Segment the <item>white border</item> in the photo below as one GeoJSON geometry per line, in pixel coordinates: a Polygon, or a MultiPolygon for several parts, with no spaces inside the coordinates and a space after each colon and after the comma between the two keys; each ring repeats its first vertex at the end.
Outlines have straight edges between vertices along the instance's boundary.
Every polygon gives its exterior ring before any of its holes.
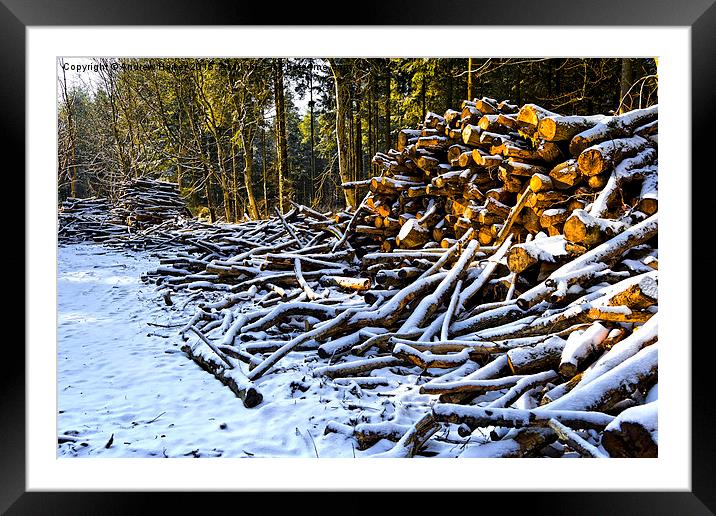
{"type": "Polygon", "coordinates": [[[29,229],[27,247],[27,490],[117,490],[350,489],[589,490],[690,490],[690,289],[690,221],[683,216],[690,205],[690,148],[690,28],[468,28],[462,27],[332,28],[51,28],[27,28],[27,221],[29,229]],[[55,338],[56,286],[56,118],[56,56],[455,56],[455,42],[460,42],[458,55],[489,56],[659,56],[660,96],[661,234],[661,312],[665,314],[660,330],[660,458],[637,460],[571,460],[521,459],[432,460],[258,459],[169,460],[149,459],[56,459],[56,345],[55,338]]]}

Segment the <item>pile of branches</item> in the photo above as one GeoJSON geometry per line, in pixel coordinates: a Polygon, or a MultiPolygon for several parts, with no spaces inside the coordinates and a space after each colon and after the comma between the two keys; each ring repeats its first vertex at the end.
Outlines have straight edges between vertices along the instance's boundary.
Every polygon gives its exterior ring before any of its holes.
{"type": "MultiPolygon", "coordinates": [[[[656,121],[635,112],[617,117],[559,117],[535,106],[525,106],[511,115],[477,112],[487,99],[465,104],[469,116],[460,117],[463,135],[478,130],[467,121],[515,119],[518,131],[496,132],[492,143],[506,146],[508,155],[484,152],[484,156],[497,156],[501,165],[483,170],[484,164],[466,168],[470,174],[442,166],[433,179],[468,176],[449,196],[428,186],[425,168],[415,168],[426,151],[441,157],[440,150],[424,151],[420,138],[452,138],[455,123],[446,114],[430,129],[442,130],[446,134],[403,139],[402,151],[388,151],[393,156],[379,184],[399,185],[394,193],[370,191],[355,213],[323,214],[297,205],[288,214],[223,228],[192,237],[193,250],[163,260],[160,267],[146,275],[170,298],[180,291],[202,299],[181,331],[186,341],[181,349],[225,384],[250,408],[262,403],[261,384],[271,375],[293,370],[280,362],[290,357],[303,356],[312,376],[292,383],[292,389],[309,390],[314,381],[329,383],[358,397],[369,391],[390,401],[399,392],[413,392],[424,400],[409,419],[397,406],[379,414],[360,412],[349,421],[331,421],[325,426],[325,433],[341,435],[366,450],[381,442],[379,456],[405,457],[436,454],[448,442],[453,447],[478,440],[482,444],[465,447],[462,456],[520,457],[577,455],[588,457],[654,457],[658,451],[657,398],[658,214],[656,196],[656,121]],[[521,182],[503,222],[476,222],[439,211],[469,191],[481,191],[475,178],[492,173],[505,186],[504,179],[521,182]],[[576,157],[549,167],[556,160],[510,155],[513,145],[531,153],[551,140],[534,138],[549,119],[559,128],[551,138],[560,149],[585,141],[576,157]],[[377,211],[389,205],[403,221],[397,235],[364,231],[366,217],[392,218],[377,211]],[[557,187],[556,171],[568,168],[580,180],[568,188],[557,187]],[[530,229],[523,212],[524,208],[550,221],[530,229]],[[433,238],[406,243],[410,231],[422,226],[433,238]],[[568,203],[553,209],[549,195],[568,195],[568,203]],[[426,212],[405,217],[412,202],[420,201],[426,212]],[[430,229],[425,219],[439,213],[444,226],[430,229]],[[485,226],[496,226],[492,241],[480,238],[485,226]],[[536,188],[550,181],[553,189],[536,188]],[[502,172],[520,167],[520,174],[502,172]]],[[[484,149],[479,139],[470,153],[484,149]]]]}
{"type": "Polygon", "coordinates": [[[105,198],[90,198],[84,199],[68,198],[62,204],[59,211],[58,240],[64,243],[77,243],[87,241],[97,242],[110,246],[137,249],[156,249],[183,243],[181,235],[177,236],[174,231],[184,232],[202,227],[201,223],[192,218],[183,200],[180,196],[177,184],[150,179],[135,179],[127,182],[121,187],[119,199],[114,204],[105,198]]]}
{"type": "Polygon", "coordinates": [[[104,198],[68,198],[61,205],[58,216],[58,237],[60,242],[77,243],[89,240],[100,243],[110,242],[123,237],[127,234],[127,226],[117,222],[110,211],[111,206],[108,200],[104,198]]]}

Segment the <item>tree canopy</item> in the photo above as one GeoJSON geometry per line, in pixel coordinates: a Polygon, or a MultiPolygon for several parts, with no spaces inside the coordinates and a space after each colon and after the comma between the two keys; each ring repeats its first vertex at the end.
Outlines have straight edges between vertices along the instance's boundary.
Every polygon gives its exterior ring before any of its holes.
{"type": "Polygon", "coordinates": [[[370,162],[374,154],[394,146],[398,129],[417,126],[429,111],[441,113],[450,108],[458,108],[463,98],[486,96],[519,104],[534,102],[561,114],[610,113],[657,103],[656,62],[652,59],[340,58],[320,59],[231,58],[225,59],[125,58],[93,60],[91,84],[68,80],[69,63],[63,59],[58,62],[58,193],[60,197],[117,196],[118,186],[125,179],[145,176],[176,181],[194,214],[231,221],[269,216],[276,206],[283,210],[291,200],[325,210],[356,202],[339,187],[341,182],[367,178],[378,172],[370,162]]]}

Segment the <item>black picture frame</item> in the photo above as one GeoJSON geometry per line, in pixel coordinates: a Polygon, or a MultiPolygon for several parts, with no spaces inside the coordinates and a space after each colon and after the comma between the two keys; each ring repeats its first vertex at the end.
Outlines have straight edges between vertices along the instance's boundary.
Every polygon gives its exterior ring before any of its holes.
{"type": "MultiPolygon", "coordinates": [[[[519,0],[489,6],[463,0],[436,3],[426,0],[416,0],[394,5],[371,1],[361,2],[349,15],[335,4],[298,3],[279,9],[271,2],[202,2],[200,6],[188,0],[127,0],[114,2],[91,0],[0,0],[0,59],[2,74],[0,89],[3,156],[19,157],[18,168],[24,170],[23,144],[25,137],[25,30],[27,26],[66,25],[282,25],[286,24],[339,25],[483,25],[487,24],[536,26],[543,25],[679,26],[691,28],[691,48],[692,100],[684,99],[684,109],[692,108],[692,170],[701,174],[691,174],[692,204],[683,209],[683,217],[692,216],[692,242],[710,232],[708,225],[714,211],[700,195],[706,195],[708,180],[710,171],[709,152],[714,116],[713,96],[716,73],[716,7],[713,0],[693,0],[678,2],[670,0],[554,0],[542,2],[519,0]]],[[[531,514],[629,514],[633,515],[712,514],[716,511],[716,458],[711,427],[715,411],[711,396],[712,344],[705,334],[700,339],[684,330],[683,342],[669,342],[664,345],[692,346],[692,492],[486,493],[472,494],[472,508],[481,512],[489,505],[503,507],[509,513],[527,511],[531,514]]],[[[4,360],[0,377],[2,398],[0,422],[0,510],[9,514],[119,514],[139,512],[150,501],[159,503],[162,510],[221,507],[232,494],[211,492],[212,504],[190,493],[154,494],[136,493],[25,492],[25,358],[16,352],[12,361],[4,360]]],[[[692,327],[709,319],[710,305],[697,299],[697,292],[709,292],[714,280],[703,271],[712,271],[715,260],[710,252],[684,249],[691,254],[692,271],[700,276],[698,288],[692,290],[692,327]]],[[[343,495],[340,513],[371,510],[371,499],[356,493],[343,495]]],[[[445,503],[444,498],[420,493],[421,513],[432,503],[444,511],[463,510],[445,503]]],[[[291,508],[310,507],[306,499],[312,493],[291,493],[291,508]]],[[[405,504],[407,498],[394,496],[381,503],[384,509],[405,504]]],[[[24,226],[14,219],[16,231],[24,230],[17,242],[25,241],[24,226]]],[[[688,176],[688,160],[683,171],[666,171],[688,176]]]]}

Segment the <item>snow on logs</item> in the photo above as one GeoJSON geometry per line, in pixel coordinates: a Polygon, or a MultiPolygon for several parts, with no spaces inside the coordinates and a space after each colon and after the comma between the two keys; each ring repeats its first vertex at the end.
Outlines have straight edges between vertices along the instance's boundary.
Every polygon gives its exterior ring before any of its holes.
{"type": "Polygon", "coordinates": [[[186,344],[185,352],[241,396],[298,367],[307,372],[298,387],[336,388],[367,403],[376,394],[387,410],[360,412],[354,419],[330,421],[324,428],[332,437],[350,439],[369,455],[374,446],[386,457],[430,456],[448,448],[462,456],[528,456],[641,457],[657,453],[656,401],[643,405],[658,379],[658,210],[657,107],[614,116],[565,116],[534,105],[519,107],[487,97],[463,102],[460,110],[429,114],[419,127],[398,131],[397,148],[376,154],[372,161],[381,174],[342,185],[368,191],[356,212],[322,213],[300,205],[266,220],[163,233],[163,238],[176,238],[186,247],[146,276],[167,293],[188,293],[202,300],[181,332],[187,340],[193,327],[204,337],[186,344]],[[400,392],[410,397],[410,411],[401,408],[400,392]],[[478,430],[489,442],[468,438],[478,430]]]}
{"type": "Polygon", "coordinates": [[[79,242],[87,240],[109,244],[120,242],[126,244],[128,239],[132,239],[134,233],[164,223],[176,223],[191,216],[179,192],[178,184],[146,178],[130,180],[120,185],[118,198],[113,202],[106,198],[66,199],[60,206],[58,236],[60,242],[79,242]]]}
{"type": "Polygon", "coordinates": [[[400,130],[398,148],[376,154],[372,161],[381,174],[368,180],[346,183],[345,188],[368,187],[366,209],[348,240],[355,246],[379,244],[383,250],[448,247],[472,226],[482,246],[500,245],[508,234],[513,234],[515,243],[524,242],[529,234],[564,235],[572,245],[568,251],[575,255],[629,226],[617,218],[624,206],[635,207],[648,216],[657,212],[656,142],[658,107],[654,106],[615,116],[563,116],[531,103],[517,109],[508,102],[463,101],[462,111],[450,110],[442,117],[431,112],[419,127],[400,130]],[[642,189],[621,189],[628,182],[639,182],[642,189]],[[570,218],[574,210],[584,210],[592,206],[591,212],[570,218]]]}

